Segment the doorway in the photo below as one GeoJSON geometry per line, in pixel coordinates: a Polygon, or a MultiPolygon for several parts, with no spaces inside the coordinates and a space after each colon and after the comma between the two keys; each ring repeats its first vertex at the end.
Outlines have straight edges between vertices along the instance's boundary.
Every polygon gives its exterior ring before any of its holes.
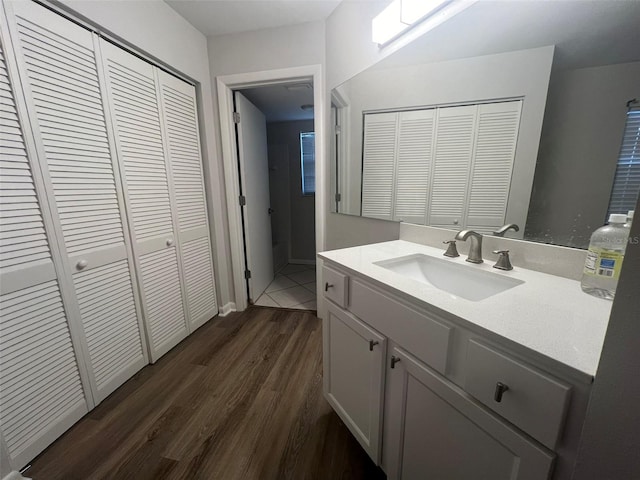
{"type": "Polygon", "coordinates": [[[324,248],[322,212],[324,212],[322,189],[324,178],[320,162],[314,162],[323,154],[322,99],[316,83],[321,81],[318,67],[303,67],[295,69],[218,77],[218,89],[229,212],[234,283],[237,310],[241,310],[251,303],[268,306],[281,306],[289,308],[315,309],[316,288],[315,253],[324,248]],[[242,117],[262,117],[264,135],[257,134],[256,120],[242,117]],[[294,75],[304,70],[308,76],[294,75]],[[278,78],[278,73],[294,74],[278,78]]]}

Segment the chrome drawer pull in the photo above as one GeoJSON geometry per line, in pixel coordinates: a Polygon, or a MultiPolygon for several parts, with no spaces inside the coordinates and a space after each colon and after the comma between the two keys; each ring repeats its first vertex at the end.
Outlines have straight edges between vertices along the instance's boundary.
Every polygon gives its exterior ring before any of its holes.
{"type": "Polygon", "coordinates": [[[499,403],[501,402],[503,394],[508,390],[509,390],[509,387],[501,382],[497,382],[495,391],[494,396],[494,400],[499,403]]]}

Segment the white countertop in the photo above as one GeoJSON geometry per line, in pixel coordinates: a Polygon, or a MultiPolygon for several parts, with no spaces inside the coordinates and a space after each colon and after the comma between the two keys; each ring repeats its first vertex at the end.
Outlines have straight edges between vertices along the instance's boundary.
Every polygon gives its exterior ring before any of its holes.
{"type": "Polygon", "coordinates": [[[492,268],[494,261],[488,260],[478,265],[467,263],[465,255],[451,259],[443,256],[444,250],[399,240],[318,253],[320,257],[367,277],[396,291],[452,314],[491,332],[517,343],[590,376],[595,376],[613,302],[594,297],[581,291],[580,282],[560,277],[520,268],[516,264],[512,271],[505,272],[492,268]],[[432,286],[404,276],[372,263],[412,254],[425,254],[466,266],[471,269],[478,269],[523,280],[523,284],[477,302],[460,298],[432,286]]]}

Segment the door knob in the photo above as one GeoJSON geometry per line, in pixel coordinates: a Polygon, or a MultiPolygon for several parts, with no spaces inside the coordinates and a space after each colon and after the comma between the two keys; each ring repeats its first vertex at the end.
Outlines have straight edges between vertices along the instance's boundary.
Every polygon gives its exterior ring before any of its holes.
{"type": "Polygon", "coordinates": [[[76,269],[78,270],[82,270],[87,267],[88,263],[86,260],[82,259],[83,260],[79,260],[76,264],[76,269]]]}
{"type": "Polygon", "coordinates": [[[173,245],[174,241],[173,239],[167,239],[166,242],[167,247],[169,247],[173,245]]]}

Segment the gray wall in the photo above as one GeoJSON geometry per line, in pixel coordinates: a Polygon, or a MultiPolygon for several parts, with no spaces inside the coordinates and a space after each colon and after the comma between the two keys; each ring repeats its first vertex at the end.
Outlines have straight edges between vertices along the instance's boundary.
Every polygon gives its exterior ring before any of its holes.
{"type": "MultiPolygon", "coordinates": [[[[640,234],[640,220],[633,225],[614,302],[603,349],[593,387],[574,475],[574,480],[604,480],[637,479],[640,474],[640,374],[640,355],[638,351],[640,335],[640,234]]],[[[640,210],[640,201],[635,209],[640,210]]]]}
{"type": "Polygon", "coordinates": [[[525,238],[533,240],[583,248],[587,248],[592,231],[604,224],[605,220],[626,118],[626,102],[633,98],[640,98],[640,62],[554,72],[551,79],[533,191],[527,224],[525,238]]]}
{"type": "MultiPolygon", "coordinates": [[[[296,121],[294,122],[284,122],[268,123],[267,128],[267,139],[270,147],[286,148],[288,160],[288,178],[289,182],[288,189],[290,214],[288,242],[290,248],[289,261],[301,260],[314,261],[315,257],[315,195],[302,195],[301,178],[300,133],[314,131],[314,121],[296,121]]],[[[273,199],[277,192],[271,192],[273,199]]],[[[279,203],[284,204],[281,200],[279,203]]],[[[283,223],[282,227],[286,228],[283,223]]]]}

